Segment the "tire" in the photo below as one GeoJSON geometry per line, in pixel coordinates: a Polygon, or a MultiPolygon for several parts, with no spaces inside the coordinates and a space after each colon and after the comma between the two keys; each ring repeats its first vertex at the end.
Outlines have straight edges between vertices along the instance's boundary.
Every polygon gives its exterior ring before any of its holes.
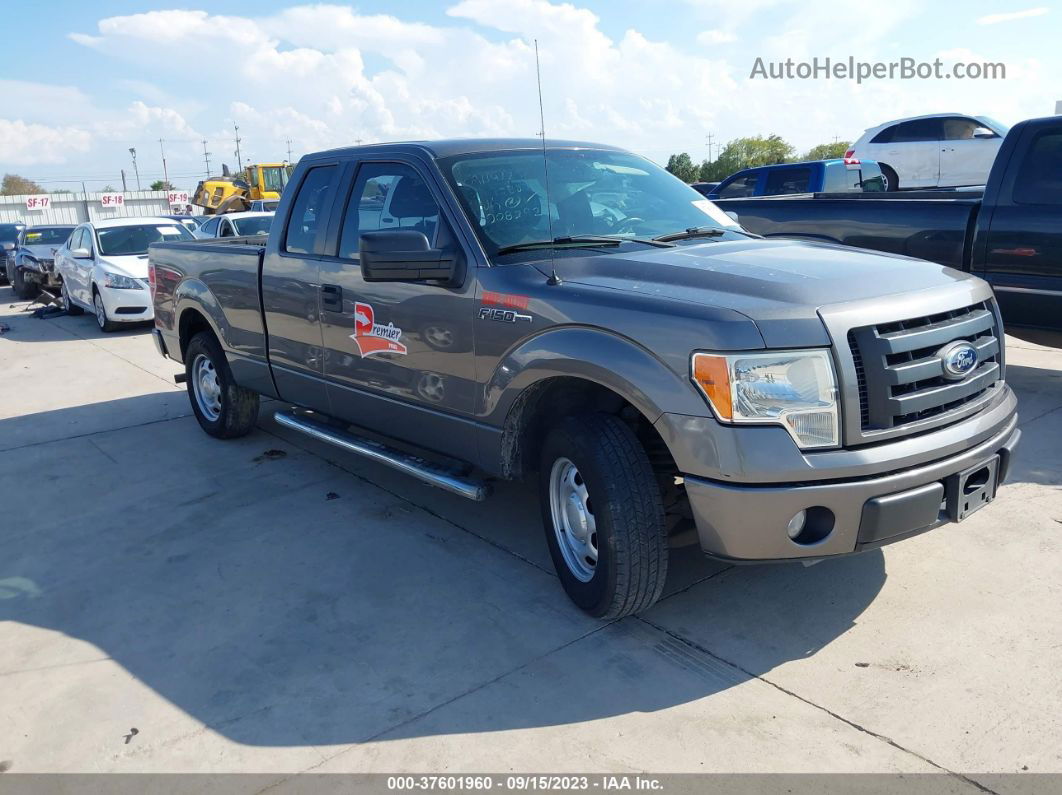
{"type": "Polygon", "coordinates": [[[116,331],[120,325],[109,319],[106,313],[106,309],[99,292],[94,288],[92,292],[94,311],[94,315],[98,326],[102,332],[108,333],[116,331]]]}
{"type": "Polygon", "coordinates": [[[13,267],[11,275],[12,279],[11,285],[19,299],[28,300],[34,298],[38,292],[38,287],[35,283],[26,281],[22,271],[17,265],[13,267]]]}
{"type": "Polygon", "coordinates": [[[660,490],[648,458],[633,431],[620,418],[603,414],[587,414],[567,418],[549,431],[542,448],[539,472],[539,493],[547,542],[560,582],[571,600],[590,615],[604,619],[614,619],[643,611],[656,602],[665,584],[668,560],[667,534],[660,490]],[[578,537],[581,526],[585,542],[578,537]]]}
{"type": "Polygon", "coordinates": [[[204,431],[213,437],[227,439],[245,436],[253,429],[257,420],[259,407],[259,397],[257,393],[236,384],[221,346],[212,332],[204,331],[195,335],[189,343],[185,355],[186,383],[190,401],[197,420],[204,431]]]}
{"type": "Polygon", "coordinates": [[[898,176],[892,168],[883,164],[879,164],[880,169],[886,180],[886,191],[891,192],[899,190],[899,183],[898,176]]]}
{"type": "Polygon", "coordinates": [[[75,316],[83,314],[84,310],[73,302],[69,295],[69,294],[65,281],[61,283],[61,299],[63,307],[68,315],[75,316]]]}

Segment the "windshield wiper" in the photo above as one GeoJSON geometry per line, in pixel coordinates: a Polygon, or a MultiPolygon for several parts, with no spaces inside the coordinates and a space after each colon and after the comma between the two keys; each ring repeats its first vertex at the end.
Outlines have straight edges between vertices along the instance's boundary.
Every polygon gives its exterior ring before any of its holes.
{"type": "Polygon", "coordinates": [[[696,238],[701,237],[717,237],[723,235],[727,230],[717,227],[711,227],[703,226],[701,227],[691,227],[681,232],[671,233],[655,237],[654,240],[660,242],[666,242],[696,238]]]}
{"type": "Polygon", "coordinates": [[[672,247],[673,243],[657,238],[653,239],[630,237],[582,235],[576,236],[557,237],[552,240],[531,241],[504,246],[496,252],[496,256],[519,251],[557,247],[612,247],[617,246],[624,242],[634,242],[659,247],[672,247]]]}

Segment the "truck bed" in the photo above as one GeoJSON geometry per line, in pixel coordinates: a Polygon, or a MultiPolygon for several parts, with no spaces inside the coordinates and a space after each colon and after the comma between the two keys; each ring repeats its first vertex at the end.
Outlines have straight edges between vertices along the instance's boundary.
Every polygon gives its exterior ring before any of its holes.
{"type": "Polygon", "coordinates": [[[967,265],[964,259],[981,203],[979,192],[918,191],[907,194],[811,194],[719,200],[715,203],[725,211],[736,214],[739,221],[749,231],[769,237],[789,237],[835,243],[925,259],[960,269],[967,265]]]}

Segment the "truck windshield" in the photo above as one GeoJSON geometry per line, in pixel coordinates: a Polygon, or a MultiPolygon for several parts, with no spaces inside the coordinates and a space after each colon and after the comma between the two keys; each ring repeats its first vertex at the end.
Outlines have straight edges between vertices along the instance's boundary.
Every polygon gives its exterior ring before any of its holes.
{"type": "Polygon", "coordinates": [[[146,255],[149,244],[157,242],[175,242],[195,239],[193,235],[181,224],[175,222],[166,224],[156,223],[118,226],[98,229],[96,232],[100,256],[146,255]]]}
{"type": "Polygon", "coordinates": [[[739,231],[741,227],[702,195],[660,167],[640,157],[622,151],[577,149],[556,149],[546,151],[526,149],[461,155],[439,160],[440,167],[455,191],[465,212],[488,254],[533,241],[594,236],[625,238],[650,238],[707,226],[739,231]],[[549,174],[548,218],[544,175],[549,174]]]}

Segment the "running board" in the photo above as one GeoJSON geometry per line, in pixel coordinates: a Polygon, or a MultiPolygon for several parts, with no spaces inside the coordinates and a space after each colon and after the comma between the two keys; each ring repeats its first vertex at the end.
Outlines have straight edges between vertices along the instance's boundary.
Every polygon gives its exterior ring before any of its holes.
{"type": "Polygon", "coordinates": [[[324,423],[302,415],[279,411],[274,414],[274,419],[281,425],[301,432],[311,437],[388,466],[431,485],[474,501],[484,501],[490,492],[488,484],[467,477],[454,470],[384,445],[378,442],[342,431],[324,423]]]}

